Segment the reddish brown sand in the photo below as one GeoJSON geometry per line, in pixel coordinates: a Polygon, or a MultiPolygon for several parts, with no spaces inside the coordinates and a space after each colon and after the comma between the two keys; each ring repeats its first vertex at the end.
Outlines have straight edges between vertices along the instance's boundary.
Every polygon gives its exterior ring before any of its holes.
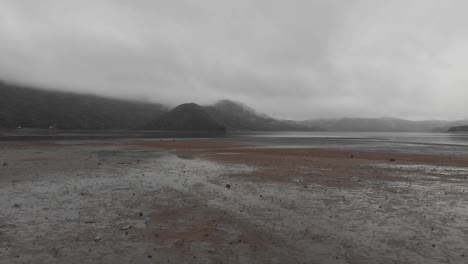
{"type": "Polygon", "coordinates": [[[386,152],[331,149],[290,149],[260,148],[244,143],[216,140],[193,140],[189,141],[125,141],[82,144],[23,143],[2,145],[1,156],[6,165],[1,167],[0,176],[0,263],[466,263],[468,251],[468,200],[465,194],[468,174],[467,157],[451,155],[390,153],[386,152]]]}
{"type": "MultiPolygon", "coordinates": [[[[407,154],[399,152],[387,152],[314,148],[303,148],[299,149],[287,148],[260,148],[243,144],[235,144],[231,142],[215,141],[192,141],[188,142],[180,141],[164,141],[150,144],[132,145],[129,149],[138,150],[163,149],[182,155],[201,157],[226,164],[243,164],[259,168],[252,173],[244,173],[230,176],[241,176],[258,179],[263,181],[282,182],[291,182],[293,178],[303,177],[304,183],[336,187],[347,187],[354,186],[361,181],[414,181],[407,177],[399,177],[390,172],[402,169],[401,165],[410,165],[451,166],[468,168],[468,160],[467,156],[423,154],[407,154]],[[309,173],[310,170],[319,170],[321,173],[309,173]],[[384,166],[371,166],[380,164],[384,166]]],[[[453,179],[457,180],[464,179],[464,175],[457,174],[444,177],[446,181],[453,179]]]]}

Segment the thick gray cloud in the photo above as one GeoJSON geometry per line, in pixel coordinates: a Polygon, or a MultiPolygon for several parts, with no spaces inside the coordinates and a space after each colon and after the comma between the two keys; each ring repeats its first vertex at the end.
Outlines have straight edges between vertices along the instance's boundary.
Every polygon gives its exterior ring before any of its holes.
{"type": "Polygon", "coordinates": [[[234,1],[212,0],[182,0],[170,1],[148,0],[0,0],[0,78],[67,91],[74,91],[172,104],[191,101],[206,104],[225,98],[242,101],[261,111],[273,116],[296,119],[347,116],[377,117],[392,116],[415,119],[432,118],[455,119],[467,117],[468,51],[468,16],[464,15],[468,7],[468,2],[463,0],[288,0],[238,0],[234,1]]]}

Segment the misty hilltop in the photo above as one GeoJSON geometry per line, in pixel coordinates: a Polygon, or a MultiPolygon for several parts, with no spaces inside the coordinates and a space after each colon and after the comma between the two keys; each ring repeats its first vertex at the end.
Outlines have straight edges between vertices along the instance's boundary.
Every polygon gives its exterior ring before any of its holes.
{"type": "Polygon", "coordinates": [[[468,125],[464,125],[466,126],[458,126],[452,127],[447,131],[452,133],[461,132],[468,133],[468,125]]]}
{"type": "Polygon", "coordinates": [[[201,106],[193,103],[183,104],[169,111],[163,104],[154,104],[112,99],[90,95],[60,92],[37,89],[18,85],[12,85],[0,82],[0,128],[45,128],[70,129],[101,130],[117,129],[130,130],[148,129],[155,130],[207,131],[242,130],[268,131],[283,130],[317,130],[307,125],[302,125],[292,121],[278,120],[259,113],[244,104],[227,100],[223,100],[211,106],[201,106]]]}
{"type": "Polygon", "coordinates": [[[188,103],[180,105],[176,107],[161,117],[149,123],[147,129],[165,130],[194,131],[288,131],[315,131],[320,129],[303,123],[285,120],[281,120],[275,119],[264,114],[257,113],[253,108],[241,103],[228,100],[221,100],[213,105],[207,106],[201,106],[194,103],[188,103]]]}
{"type": "Polygon", "coordinates": [[[317,127],[305,123],[288,120],[281,120],[270,117],[267,115],[256,112],[253,108],[241,103],[228,100],[222,100],[213,105],[205,107],[206,111],[216,120],[224,125],[228,130],[243,131],[288,131],[286,130],[295,131],[313,131],[322,130],[317,127]]]}
{"type": "Polygon", "coordinates": [[[96,96],[34,89],[17,85],[12,85],[0,82],[0,128],[15,128],[19,127],[38,128],[47,128],[52,127],[60,129],[88,129],[101,130],[114,129],[137,129],[141,128],[156,117],[160,116],[167,111],[165,106],[158,104],[153,104],[111,99],[96,96]]]}
{"type": "Polygon", "coordinates": [[[207,113],[203,107],[194,103],[186,103],[178,106],[166,113],[161,117],[156,120],[151,122],[145,127],[146,129],[159,130],[186,131],[224,131],[226,130],[225,126],[220,123],[207,113]]]}
{"type": "Polygon", "coordinates": [[[43,90],[0,82],[0,128],[43,128],[101,130],[119,129],[124,130],[139,130],[222,131],[308,131],[373,132],[447,132],[451,127],[467,125],[468,121],[464,120],[451,122],[447,121],[414,121],[392,118],[357,118],[323,119],[299,121],[277,119],[258,112],[253,108],[242,103],[229,100],[222,100],[212,105],[202,106],[194,103],[182,104],[170,110],[162,103],[145,103],[133,101],[112,99],[91,95],[43,90]]]}

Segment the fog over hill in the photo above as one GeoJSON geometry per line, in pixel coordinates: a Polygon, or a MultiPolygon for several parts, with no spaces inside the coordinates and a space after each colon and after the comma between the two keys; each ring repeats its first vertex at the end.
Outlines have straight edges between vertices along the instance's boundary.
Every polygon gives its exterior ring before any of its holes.
{"type": "Polygon", "coordinates": [[[0,127],[7,128],[27,127],[32,128],[49,128],[50,126],[62,129],[140,129],[150,121],[167,111],[165,107],[160,104],[153,104],[130,101],[111,99],[89,95],[50,91],[30,88],[17,85],[12,85],[0,82],[0,127]]]}
{"type": "Polygon", "coordinates": [[[170,111],[162,104],[154,104],[112,99],[91,95],[60,92],[32,88],[0,82],[0,128],[40,128],[45,129],[51,127],[61,129],[80,129],[97,130],[120,129],[132,130],[139,129],[188,130],[217,130],[221,129],[238,130],[264,130],[268,131],[277,130],[313,130],[313,128],[289,121],[279,120],[258,113],[253,109],[241,103],[223,100],[211,106],[201,106],[194,104],[184,104],[170,111]]]}
{"type": "Polygon", "coordinates": [[[161,130],[184,131],[225,131],[226,129],[224,125],[216,120],[211,116],[207,113],[203,107],[194,103],[185,103],[187,104],[182,104],[176,107],[155,120],[149,123],[145,128],[153,130],[161,130]]]}
{"type": "Polygon", "coordinates": [[[305,131],[303,130],[312,131],[320,130],[319,128],[302,122],[298,122],[287,120],[279,120],[264,114],[256,112],[253,108],[242,103],[226,100],[221,100],[213,105],[204,107],[210,115],[219,122],[225,125],[228,130],[247,131],[305,131]]]}
{"type": "Polygon", "coordinates": [[[468,133],[468,125],[464,126],[458,126],[452,127],[447,131],[452,133],[459,132],[468,133]]]}
{"type": "Polygon", "coordinates": [[[122,99],[143,99],[175,106],[189,102],[206,105],[225,98],[246,103],[258,111],[277,118],[297,120],[350,117],[377,118],[387,116],[415,120],[437,119],[452,120],[467,118],[468,78],[466,71],[468,58],[467,1],[418,0],[398,1],[354,0],[301,0],[279,1],[272,0],[202,1],[185,0],[175,1],[73,0],[2,0],[0,6],[0,79],[64,91],[90,93],[122,99]]]}
{"type": "Polygon", "coordinates": [[[228,100],[223,100],[211,105],[184,104],[169,112],[169,108],[164,106],[164,102],[151,104],[133,101],[119,100],[83,94],[50,91],[8,84],[0,82],[0,128],[13,128],[20,127],[41,128],[76,129],[102,130],[115,129],[133,130],[138,129],[197,130],[217,130],[221,128],[232,131],[355,131],[390,132],[445,132],[454,126],[468,125],[468,120],[452,121],[414,121],[392,118],[356,118],[324,119],[297,121],[277,119],[256,111],[255,106],[251,107],[239,102],[228,100]]]}

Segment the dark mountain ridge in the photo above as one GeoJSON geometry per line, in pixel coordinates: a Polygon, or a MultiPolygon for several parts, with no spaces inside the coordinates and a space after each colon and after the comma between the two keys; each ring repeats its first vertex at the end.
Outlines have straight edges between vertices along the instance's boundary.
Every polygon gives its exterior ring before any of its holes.
{"type": "Polygon", "coordinates": [[[468,131],[468,125],[464,126],[458,126],[452,127],[448,129],[448,132],[453,133],[458,132],[462,132],[467,133],[468,131]]]}
{"type": "Polygon", "coordinates": [[[211,106],[205,106],[206,111],[216,120],[224,125],[228,130],[241,131],[314,131],[321,130],[317,128],[304,123],[287,120],[279,120],[257,112],[252,108],[241,103],[228,100],[222,100],[211,106]]]}
{"type": "Polygon", "coordinates": [[[76,94],[43,90],[0,82],[0,128],[15,128],[19,127],[42,128],[47,128],[52,127],[60,129],[135,129],[141,128],[150,121],[167,111],[165,107],[159,104],[154,104],[112,99],[91,95],[76,94]]]}
{"type": "Polygon", "coordinates": [[[263,131],[326,131],[361,132],[446,132],[452,127],[468,125],[468,120],[452,121],[412,121],[394,118],[357,118],[323,119],[303,121],[279,120],[257,112],[252,108],[241,103],[228,100],[222,100],[212,105],[206,106],[201,106],[194,104],[184,104],[169,112],[167,108],[161,104],[147,103],[115,99],[110,99],[98,96],[51,91],[4,83],[0,81],[0,128],[12,128],[23,127],[45,129],[51,127],[59,129],[109,130],[115,129],[126,130],[149,129],[184,130],[193,129],[200,130],[263,131]]]}
{"type": "Polygon", "coordinates": [[[147,129],[158,130],[183,131],[224,131],[226,130],[225,126],[220,123],[213,118],[210,114],[208,114],[204,107],[201,106],[194,103],[186,103],[178,106],[166,113],[159,118],[154,121],[150,122],[146,127],[147,129]]]}

